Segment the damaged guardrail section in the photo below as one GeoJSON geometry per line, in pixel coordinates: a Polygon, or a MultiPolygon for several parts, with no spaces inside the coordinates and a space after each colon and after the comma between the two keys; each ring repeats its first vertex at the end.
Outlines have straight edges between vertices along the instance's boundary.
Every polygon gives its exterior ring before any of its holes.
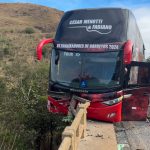
{"type": "Polygon", "coordinates": [[[86,119],[87,109],[90,104],[91,103],[87,102],[84,104],[79,104],[79,108],[76,116],[74,120],[71,125],[71,126],[66,127],[62,135],[63,140],[62,141],[61,146],[60,144],[59,150],[77,150],[77,148],[81,138],[84,138],[86,133],[86,128],[87,124],[86,123],[86,119]]]}

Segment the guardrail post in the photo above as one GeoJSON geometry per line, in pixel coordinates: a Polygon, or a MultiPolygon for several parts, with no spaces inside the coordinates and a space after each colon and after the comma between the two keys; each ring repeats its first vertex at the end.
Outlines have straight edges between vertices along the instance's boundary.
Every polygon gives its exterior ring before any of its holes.
{"type": "Polygon", "coordinates": [[[86,135],[86,130],[87,124],[86,119],[87,109],[86,111],[87,107],[91,104],[87,103],[85,108],[85,104],[81,104],[79,105],[79,109],[83,109],[84,111],[83,115],[81,119],[81,124],[83,127],[83,132],[81,138],[84,138],[86,135]]]}
{"type": "Polygon", "coordinates": [[[66,127],[62,135],[62,139],[65,139],[63,138],[67,137],[71,138],[71,145],[70,150],[75,150],[75,145],[76,141],[74,140],[76,140],[75,135],[76,137],[75,133],[74,129],[73,129],[70,127],[66,127]]]}
{"type": "Polygon", "coordinates": [[[62,134],[62,142],[59,148],[59,150],[77,150],[77,147],[80,140],[80,138],[84,138],[86,135],[86,129],[87,125],[86,118],[87,109],[90,104],[91,103],[87,102],[84,104],[79,104],[77,116],[75,118],[71,126],[65,128],[64,132],[62,134]]]}

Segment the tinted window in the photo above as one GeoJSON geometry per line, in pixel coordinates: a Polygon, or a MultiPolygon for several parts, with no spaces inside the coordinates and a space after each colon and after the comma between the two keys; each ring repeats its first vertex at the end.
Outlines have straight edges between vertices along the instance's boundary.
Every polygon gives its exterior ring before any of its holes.
{"type": "Polygon", "coordinates": [[[148,66],[132,66],[130,70],[129,80],[130,78],[129,83],[129,85],[137,85],[135,84],[140,85],[146,85],[150,84],[150,67],[148,66]]]}
{"type": "Polygon", "coordinates": [[[77,88],[82,87],[82,83],[84,88],[94,88],[110,86],[110,87],[115,86],[120,84],[121,66],[122,63],[121,60],[122,51],[111,52],[99,53],[86,53],[70,52],[58,50],[53,50],[52,54],[51,69],[51,77],[52,81],[57,82],[64,85],[77,88]]]}

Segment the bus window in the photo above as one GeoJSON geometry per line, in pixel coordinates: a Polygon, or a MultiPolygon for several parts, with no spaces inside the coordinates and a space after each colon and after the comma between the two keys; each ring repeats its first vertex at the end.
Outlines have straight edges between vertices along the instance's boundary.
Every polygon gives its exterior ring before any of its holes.
{"type": "Polygon", "coordinates": [[[150,79],[149,68],[147,67],[139,67],[139,73],[138,78],[138,82],[140,85],[149,84],[150,83],[150,79]]]}
{"type": "Polygon", "coordinates": [[[130,85],[134,85],[138,83],[138,66],[134,66],[132,67],[131,67],[130,72],[129,79],[130,77],[129,84],[130,85]]]}
{"type": "Polygon", "coordinates": [[[140,63],[140,62],[135,65],[135,63],[133,66],[131,65],[129,77],[129,80],[128,85],[142,85],[140,86],[145,85],[149,85],[150,83],[150,67],[149,63],[144,62],[140,63]]]}

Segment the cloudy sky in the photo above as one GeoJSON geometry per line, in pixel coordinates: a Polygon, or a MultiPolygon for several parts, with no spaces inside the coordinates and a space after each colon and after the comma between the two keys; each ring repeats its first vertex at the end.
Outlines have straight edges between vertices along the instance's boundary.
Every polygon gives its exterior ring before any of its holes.
{"type": "Polygon", "coordinates": [[[137,19],[138,25],[140,29],[145,45],[146,49],[146,57],[149,57],[150,55],[150,0],[0,0],[0,2],[16,2],[31,3],[38,4],[46,6],[55,8],[61,10],[65,11],[73,9],[86,8],[91,8],[110,7],[117,7],[128,8],[132,10],[134,14],[137,19]]]}

